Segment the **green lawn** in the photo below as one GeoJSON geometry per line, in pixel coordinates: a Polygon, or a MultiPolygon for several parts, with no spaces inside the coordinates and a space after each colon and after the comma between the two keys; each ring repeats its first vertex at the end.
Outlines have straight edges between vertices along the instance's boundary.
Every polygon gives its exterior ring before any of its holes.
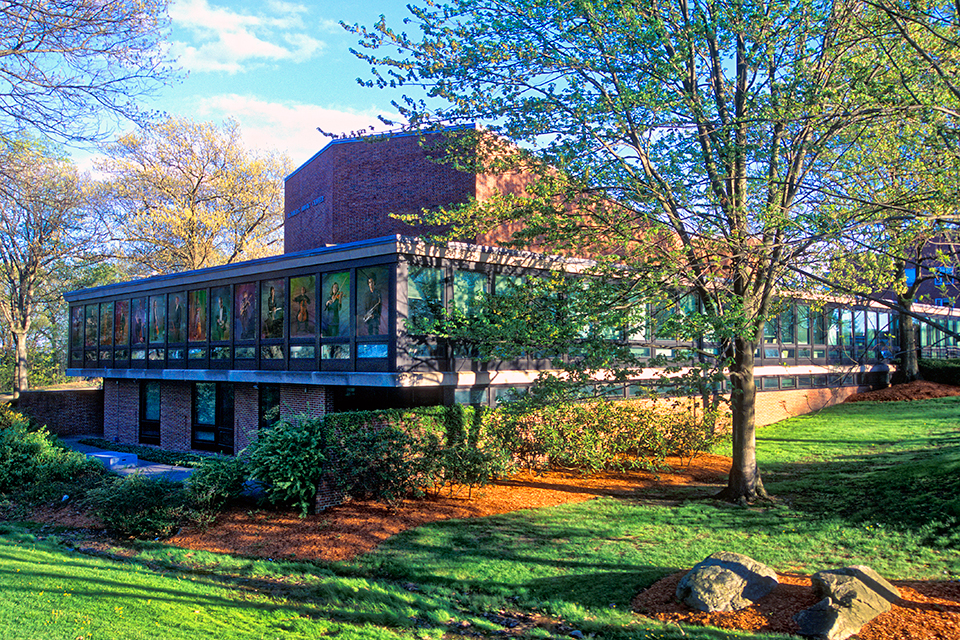
{"type": "Polygon", "coordinates": [[[123,561],[80,555],[51,538],[43,540],[12,525],[0,537],[0,638],[290,638],[323,636],[451,638],[450,624],[468,623],[467,632],[492,635],[514,619],[522,623],[528,616],[547,616],[567,626],[537,626],[524,633],[531,638],[563,637],[574,628],[598,638],[718,639],[732,637],[728,631],[655,625],[628,612],[629,600],[643,587],[720,549],[745,553],[779,570],[808,572],[853,563],[869,564],[890,579],[959,579],[960,542],[954,533],[960,482],[960,398],[910,403],[845,405],[762,429],[757,447],[768,489],[778,497],[776,504],[744,508],[701,499],[652,504],[642,499],[600,499],[578,504],[471,520],[440,522],[397,535],[373,553],[342,564],[283,563],[183,551],[155,543],[138,543],[135,557],[123,561]]]}

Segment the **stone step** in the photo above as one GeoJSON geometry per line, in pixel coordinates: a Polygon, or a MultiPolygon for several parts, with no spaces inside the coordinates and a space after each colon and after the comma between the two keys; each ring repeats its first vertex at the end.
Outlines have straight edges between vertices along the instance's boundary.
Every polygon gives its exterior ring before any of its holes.
{"type": "Polygon", "coordinates": [[[110,470],[124,469],[137,466],[138,462],[138,458],[136,454],[107,451],[101,451],[94,453],[88,453],[87,457],[98,461],[110,470]]]}

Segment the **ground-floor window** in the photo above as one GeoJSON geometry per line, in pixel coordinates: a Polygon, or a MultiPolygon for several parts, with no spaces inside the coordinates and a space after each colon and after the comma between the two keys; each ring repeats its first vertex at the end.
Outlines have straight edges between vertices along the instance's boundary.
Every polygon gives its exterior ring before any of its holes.
{"type": "Polygon", "coordinates": [[[139,418],[139,443],[144,444],[160,445],[160,405],[161,393],[159,381],[141,381],[139,395],[140,399],[139,418]]]}
{"type": "Polygon", "coordinates": [[[233,385],[226,383],[194,383],[192,403],[192,449],[211,451],[229,454],[233,454],[234,440],[234,394],[233,385]]]}
{"type": "Polygon", "coordinates": [[[258,426],[260,429],[269,428],[275,425],[280,419],[280,388],[276,385],[260,384],[259,389],[258,426]]]}

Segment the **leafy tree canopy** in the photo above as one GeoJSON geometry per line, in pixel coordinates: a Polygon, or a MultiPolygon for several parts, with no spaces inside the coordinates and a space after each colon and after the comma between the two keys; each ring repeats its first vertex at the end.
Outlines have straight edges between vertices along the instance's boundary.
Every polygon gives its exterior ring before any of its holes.
{"type": "Polygon", "coordinates": [[[282,239],[283,204],[282,181],[290,167],[289,159],[279,154],[250,152],[243,144],[238,122],[230,120],[219,126],[213,123],[199,123],[174,117],[124,136],[106,147],[107,157],[96,165],[107,177],[97,189],[97,198],[119,243],[120,258],[136,272],[144,274],[173,272],[231,263],[277,253],[282,239]]]}
{"type": "MultiPolygon", "coordinates": [[[[728,2],[581,0],[454,0],[444,5],[429,1],[411,9],[411,33],[398,31],[382,20],[371,28],[348,27],[361,37],[358,55],[370,63],[373,77],[363,83],[384,89],[424,88],[425,99],[399,98],[397,105],[412,127],[478,122],[486,127],[460,139],[466,151],[456,161],[489,172],[521,171],[533,177],[522,194],[507,193],[423,218],[426,222],[453,224],[457,235],[468,237],[506,223],[523,223],[513,240],[521,245],[598,258],[602,264],[625,268],[639,284],[633,292],[695,291],[720,334],[706,337],[719,343],[732,388],[734,458],[727,498],[748,500],[764,493],[755,461],[755,410],[754,355],[766,318],[775,313],[776,291],[805,284],[794,268],[818,269],[826,262],[822,250],[850,232],[907,207],[902,196],[850,180],[854,167],[863,172],[863,161],[886,162],[881,154],[850,157],[862,137],[883,131],[894,134],[901,123],[926,121],[942,129],[953,113],[935,105],[945,86],[921,54],[929,38],[918,31],[935,21],[941,37],[952,37],[953,6],[889,7],[846,1],[728,2]],[[894,14],[918,34],[918,47],[909,46],[894,14]],[[520,144],[512,151],[488,140],[489,133],[520,144]]],[[[935,58],[950,79],[956,67],[951,55],[935,58]]]]}

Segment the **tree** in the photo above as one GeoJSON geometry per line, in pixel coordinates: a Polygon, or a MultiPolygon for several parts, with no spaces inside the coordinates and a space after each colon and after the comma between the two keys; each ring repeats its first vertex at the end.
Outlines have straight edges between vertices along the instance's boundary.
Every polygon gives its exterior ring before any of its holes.
{"type": "Polygon", "coordinates": [[[104,111],[123,117],[136,118],[141,116],[134,99],[149,92],[155,84],[171,75],[160,46],[164,35],[167,0],[59,0],[52,2],[27,1],[5,2],[0,7],[0,135],[7,136],[29,129],[58,139],[79,141],[99,139],[103,134],[101,121],[104,111]]]}
{"type": "MultiPolygon", "coordinates": [[[[932,324],[949,334],[953,333],[937,322],[914,314],[914,302],[932,303],[931,297],[948,297],[955,263],[960,253],[960,239],[957,215],[957,175],[960,170],[960,151],[956,134],[956,116],[949,108],[950,103],[957,103],[948,87],[936,83],[931,86],[913,79],[905,83],[905,67],[910,63],[886,48],[894,72],[889,79],[890,91],[896,95],[908,86],[912,100],[936,106],[923,118],[908,122],[891,122],[897,131],[896,137],[883,130],[862,134],[851,144],[846,181],[862,192],[882,192],[885,196],[882,214],[874,223],[854,229],[843,242],[834,247],[828,281],[835,290],[882,303],[892,300],[898,313],[898,364],[893,383],[910,382],[919,378],[917,324],[932,324]],[[921,291],[930,292],[929,281],[933,281],[941,295],[921,298],[921,291]]],[[[900,38],[900,30],[895,28],[892,40],[900,38]]],[[[905,42],[900,47],[913,48],[905,42]]]]}
{"type": "Polygon", "coordinates": [[[221,126],[171,117],[163,122],[124,136],[106,148],[107,157],[96,165],[108,177],[98,188],[98,199],[120,244],[120,258],[142,273],[163,273],[203,268],[276,253],[282,238],[283,207],[282,182],[291,165],[286,157],[278,154],[254,154],[244,148],[238,123],[230,119],[221,126]]]}
{"type": "Polygon", "coordinates": [[[29,387],[28,337],[39,307],[59,298],[64,291],[55,285],[63,281],[62,276],[83,260],[94,239],[85,224],[84,197],[79,176],[73,164],[59,155],[51,148],[33,140],[22,138],[4,143],[0,150],[0,226],[0,274],[4,280],[0,302],[0,319],[12,336],[15,365],[14,398],[29,387]]]}
{"type": "Polygon", "coordinates": [[[597,0],[454,0],[448,4],[410,8],[418,36],[393,31],[383,20],[372,29],[348,27],[361,36],[359,56],[371,64],[374,77],[363,84],[384,88],[420,87],[428,93],[423,100],[406,97],[395,104],[412,128],[479,121],[488,126],[464,144],[477,153],[476,168],[486,171],[522,170],[537,177],[523,198],[507,194],[424,218],[425,223],[454,225],[459,236],[471,236],[494,225],[523,222],[513,242],[578,255],[594,255],[600,264],[634,280],[631,295],[668,291],[696,293],[703,308],[688,315],[688,324],[702,326],[719,349],[731,383],[733,462],[724,498],[749,501],[765,494],[756,461],[754,356],[767,319],[775,316],[778,291],[803,285],[793,267],[822,268],[824,245],[888,215],[883,190],[862,192],[848,180],[846,153],[855,139],[874,128],[931,113],[923,104],[889,92],[887,51],[867,27],[876,25],[877,13],[865,5],[840,2],[624,2],[597,0]],[[515,153],[483,153],[487,131],[519,143],[515,153]]]}

